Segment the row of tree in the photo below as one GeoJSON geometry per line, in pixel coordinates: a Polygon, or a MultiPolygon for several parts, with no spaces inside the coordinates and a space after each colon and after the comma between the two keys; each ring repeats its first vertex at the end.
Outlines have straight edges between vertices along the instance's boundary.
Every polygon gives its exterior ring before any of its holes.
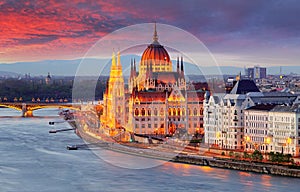
{"type": "MultiPolygon", "coordinates": [[[[12,79],[9,79],[0,80],[0,101],[5,102],[13,102],[17,99],[22,98],[22,102],[30,102],[34,99],[31,98],[43,100],[53,98],[54,100],[58,100],[62,98],[67,98],[68,100],[72,98],[73,80],[57,79],[49,84],[43,83],[45,79],[30,79],[32,80],[10,78],[12,79]]],[[[94,91],[94,96],[95,100],[102,99],[103,92],[105,89],[106,81],[100,81],[96,82],[96,87],[95,82],[91,82],[88,80],[84,80],[79,82],[77,86],[81,86],[82,90],[78,96],[85,98],[88,89],[94,91]]]]}
{"type": "MultiPolygon", "coordinates": [[[[265,157],[267,160],[275,163],[292,163],[294,162],[291,154],[283,154],[278,152],[274,153],[275,152],[271,152],[267,154],[266,153],[265,157]]],[[[246,160],[258,161],[262,161],[264,158],[264,156],[260,151],[256,150],[252,153],[243,152],[243,156],[239,153],[235,153],[231,151],[229,152],[229,156],[236,159],[240,159],[242,158],[246,160]]],[[[225,155],[224,151],[221,155],[225,155]]]]}

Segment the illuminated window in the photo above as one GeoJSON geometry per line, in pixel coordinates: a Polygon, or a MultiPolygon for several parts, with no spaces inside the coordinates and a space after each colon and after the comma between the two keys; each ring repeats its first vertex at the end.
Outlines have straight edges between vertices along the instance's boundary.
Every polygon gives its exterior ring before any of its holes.
{"type": "Polygon", "coordinates": [[[139,116],[139,112],[138,108],[135,108],[135,116],[139,116]]]}
{"type": "Polygon", "coordinates": [[[203,115],[203,109],[201,107],[200,111],[200,115],[203,115]]]}
{"type": "Polygon", "coordinates": [[[141,113],[142,116],[145,116],[145,110],[146,109],[142,108],[141,113]]]}
{"type": "Polygon", "coordinates": [[[179,107],[177,110],[177,115],[181,115],[181,111],[179,107]]]}

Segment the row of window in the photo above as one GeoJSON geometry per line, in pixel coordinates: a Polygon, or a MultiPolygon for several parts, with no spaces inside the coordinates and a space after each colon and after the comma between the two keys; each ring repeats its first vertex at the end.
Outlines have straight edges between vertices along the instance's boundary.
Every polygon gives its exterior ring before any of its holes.
{"type": "Polygon", "coordinates": [[[251,115],[246,115],[246,120],[249,120],[247,119],[254,121],[268,121],[268,117],[267,116],[263,116],[251,115]]]}
{"type": "MultiPolygon", "coordinates": [[[[156,122],[153,126],[153,128],[151,123],[146,124],[148,123],[143,123],[141,124],[135,124],[135,129],[137,129],[141,127],[142,128],[147,128],[151,129],[152,128],[156,129],[157,128],[162,128],[164,125],[164,123],[161,123],[159,127],[158,126],[158,125],[156,122]]],[[[190,122],[189,125],[190,129],[192,126],[192,124],[194,129],[195,128],[199,127],[200,125],[200,128],[203,128],[203,124],[201,124],[198,126],[198,124],[197,123],[191,124],[190,122]]]]}
{"type": "MultiPolygon", "coordinates": [[[[185,108],[169,108],[168,111],[168,115],[171,116],[185,116],[185,108]]],[[[134,113],[135,116],[151,116],[152,112],[152,110],[151,108],[145,109],[146,108],[138,109],[140,108],[135,108],[134,113]]],[[[195,107],[193,110],[193,115],[195,116],[199,115],[203,115],[203,109],[201,109],[198,111],[195,107]]],[[[159,114],[162,116],[166,113],[165,112],[164,108],[160,108],[159,114]]],[[[154,116],[157,116],[158,114],[158,109],[156,108],[154,108],[153,113],[154,116]]],[[[188,108],[188,115],[191,116],[192,114],[190,108],[188,108]]]]}
{"type": "MultiPolygon", "coordinates": [[[[168,121],[170,122],[175,121],[173,122],[178,121],[185,121],[185,118],[169,118],[168,121]]],[[[135,118],[135,121],[151,121],[151,119],[149,118],[135,118]]],[[[166,120],[163,118],[153,118],[153,121],[158,121],[158,120],[162,121],[166,120]]],[[[197,119],[194,120],[197,121],[197,119]]]]}
{"type": "Polygon", "coordinates": [[[263,130],[251,129],[245,129],[245,133],[254,134],[262,134],[267,135],[267,130],[263,130]]]}
{"type": "Polygon", "coordinates": [[[245,123],[246,127],[259,128],[268,128],[268,124],[261,122],[262,123],[252,122],[247,122],[245,123]]]}

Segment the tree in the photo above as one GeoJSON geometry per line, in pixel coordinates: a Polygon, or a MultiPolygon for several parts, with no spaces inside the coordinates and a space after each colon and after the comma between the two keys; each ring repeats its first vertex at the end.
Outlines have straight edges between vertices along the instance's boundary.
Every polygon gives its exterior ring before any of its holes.
{"type": "Polygon", "coordinates": [[[256,150],[255,150],[252,155],[252,159],[258,161],[256,160],[261,161],[262,161],[263,157],[263,156],[260,151],[256,150]]]}
{"type": "Polygon", "coordinates": [[[246,152],[243,153],[243,158],[247,159],[250,158],[249,154],[246,152]]]}

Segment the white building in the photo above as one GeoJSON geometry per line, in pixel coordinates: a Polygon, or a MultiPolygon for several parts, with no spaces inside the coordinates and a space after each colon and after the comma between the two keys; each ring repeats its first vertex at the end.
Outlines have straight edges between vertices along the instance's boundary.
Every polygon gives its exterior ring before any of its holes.
{"type": "Polygon", "coordinates": [[[246,110],[244,114],[245,124],[244,132],[245,136],[245,151],[251,151],[258,150],[264,153],[277,152],[287,154],[291,154],[294,156],[299,156],[300,152],[299,145],[300,145],[299,128],[300,128],[299,124],[300,118],[299,120],[300,109],[298,104],[292,106],[276,105],[260,105],[254,106],[246,110]]]}
{"type": "Polygon", "coordinates": [[[243,127],[244,129],[243,111],[245,108],[255,105],[251,99],[247,99],[246,94],[251,91],[255,92],[259,92],[259,91],[254,82],[250,80],[241,80],[236,83],[230,94],[220,94],[208,97],[206,94],[204,105],[204,128],[205,134],[204,138],[206,143],[210,146],[221,148],[230,149],[243,149],[244,147],[243,143],[244,139],[243,133],[244,133],[243,127]]]}
{"type": "Polygon", "coordinates": [[[282,93],[261,93],[258,89],[253,81],[249,80],[240,80],[235,85],[230,94],[216,94],[212,96],[206,95],[203,105],[204,107],[204,129],[205,133],[204,137],[205,143],[212,147],[216,147],[222,149],[233,149],[244,150],[245,148],[250,151],[256,149],[267,152],[276,147],[271,145],[271,141],[268,124],[269,114],[265,111],[248,111],[245,117],[244,112],[245,110],[254,106],[262,104],[288,104],[290,105],[297,100],[297,95],[282,93]],[[246,134],[246,138],[244,134],[246,134]]]}
{"type": "Polygon", "coordinates": [[[271,144],[271,151],[283,153],[287,154],[291,154],[294,156],[300,156],[300,105],[299,104],[291,106],[282,106],[278,105],[272,109],[269,113],[269,120],[270,134],[272,135],[271,144]]]}
{"type": "Polygon", "coordinates": [[[245,150],[248,151],[253,152],[254,150],[258,150],[264,153],[267,153],[273,150],[271,142],[272,138],[272,136],[270,132],[269,119],[269,111],[275,107],[275,105],[271,105],[261,104],[262,105],[257,105],[249,108],[245,110],[244,115],[244,138],[245,150]]]}

